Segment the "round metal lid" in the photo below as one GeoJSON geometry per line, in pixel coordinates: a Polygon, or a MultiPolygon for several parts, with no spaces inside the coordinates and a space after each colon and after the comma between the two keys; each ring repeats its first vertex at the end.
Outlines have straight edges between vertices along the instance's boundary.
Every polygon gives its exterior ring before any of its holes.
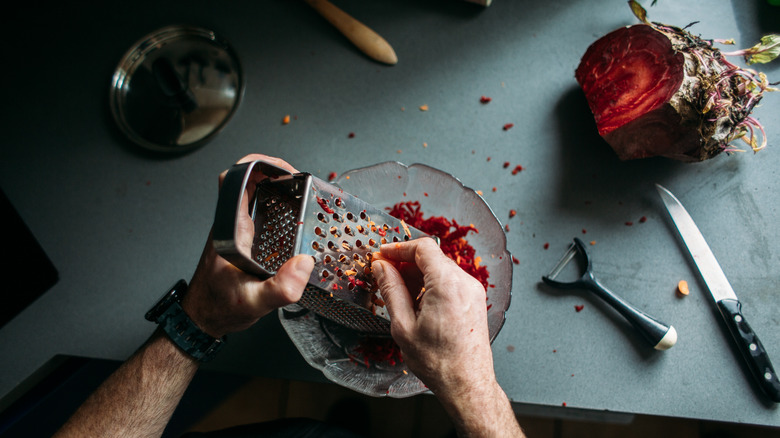
{"type": "Polygon", "coordinates": [[[123,56],[113,76],[110,94],[110,104],[113,115],[121,130],[137,144],[156,151],[181,152],[200,146],[222,129],[236,110],[243,94],[244,80],[237,56],[227,41],[211,31],[193,26],[170,26],[158,30],[142,38],[123,56]]]}

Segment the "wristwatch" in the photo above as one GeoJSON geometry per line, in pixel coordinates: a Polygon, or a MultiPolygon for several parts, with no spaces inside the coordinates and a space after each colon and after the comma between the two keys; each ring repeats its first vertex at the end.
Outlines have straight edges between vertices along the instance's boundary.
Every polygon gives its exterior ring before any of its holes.
{"type": "Polygon", "coordinates": [[[176,345],[193,358],[201,362],[208,362],[215,356],[225,343],[225,338],[216,339],[202,331],[189,317],[184,311],[180,303],[187,291],[188,286],[185,280],[181,279],[146,313],[145,319],[157,323],[172,341],[176,345]]]}

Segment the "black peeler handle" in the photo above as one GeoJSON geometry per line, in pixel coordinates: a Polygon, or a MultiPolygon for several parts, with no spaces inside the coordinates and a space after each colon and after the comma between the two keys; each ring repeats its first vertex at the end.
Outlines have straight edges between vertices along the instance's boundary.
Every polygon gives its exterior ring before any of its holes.
{"type": "Polygon", "coordinates": [[[620,313],[642,336],[651,346],[658,350],[665,350],[670,348],[677,342],[677,334],[674,328],[665,324],[633,306],[612,292],[600,283],[593,274],[591,262],[584,245],[580,239],[574,237],[574,243],[548,276],[543,276],[542,280],[548,285],[562,289],[585,289],[590,290],[620,313]],[[586,267],[584,272],[579,279],[567,283],[554,280],[564,267],[573,259],[576,254],[583,256],[586,267]]]}
{"type": "Polygon", "coordinates": [[[593,292],[617,311],[635,328],[650,345],[657,350],[665,350],[670,348],[677,342],[677,333],[673,326],[667,325],[645,313],[613,293],[599,282],[593,275],[592,272],[588,272],[585,277],[581,280],[584,286],[593,292]]]}

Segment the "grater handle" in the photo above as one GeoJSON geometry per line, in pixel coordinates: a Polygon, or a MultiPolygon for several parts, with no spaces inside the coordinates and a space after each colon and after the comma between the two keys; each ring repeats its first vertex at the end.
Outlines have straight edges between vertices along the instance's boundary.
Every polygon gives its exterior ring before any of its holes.
{"type": "Polygon", "coordinates": [[[212,238],[216,252],[232,264],[242,270],[257,275],[262,278],[267,278],[273,275],[261,266],[251,258],[251,247],[254,233],[250,232],[246,235],[238,235],[242,228],[253,228],[254,224],[250,215],[250,204],[253,200],[256,185],[266,178],[294,175],[289,171],[262,160],[256,160],[248,162],[236,164],[229,169],[220,188],[214,222],[212,229],[212,238]]]}

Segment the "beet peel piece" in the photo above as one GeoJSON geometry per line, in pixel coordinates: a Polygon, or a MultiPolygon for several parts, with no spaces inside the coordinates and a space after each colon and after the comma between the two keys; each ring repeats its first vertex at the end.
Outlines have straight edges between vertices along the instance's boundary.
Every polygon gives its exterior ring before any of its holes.
{"type": "Polygon", "coordinates": [[[600,38],[588,48],[575,72],[575,76],[586,97],[600,134],[613,149],[621,160],[627,160],[660,156],[687,162],[703,161],[722,153],[742,150],[731,143],[741,139],[755,152],[766,146],[763,128],[750,114],[761,99],[764,91],[773,91],[763,73],[740,68],[728,61],[711,41],[702,39],[684,29],[643,20],[642,24],[620,28],[600,38]]]}

